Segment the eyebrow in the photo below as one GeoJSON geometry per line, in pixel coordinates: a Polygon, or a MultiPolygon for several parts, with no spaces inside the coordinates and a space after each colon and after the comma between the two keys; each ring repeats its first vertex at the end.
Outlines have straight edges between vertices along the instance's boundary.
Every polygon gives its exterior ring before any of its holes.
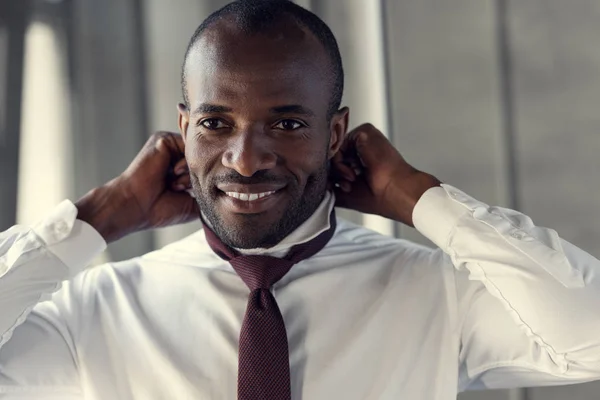
{"type": "Polygon", "coordinates": [[[269,112],[276,114],[284,114],[288,113],[293,114],[297,114],[309,116],[313,116],[315,115],[313,111],[300,105],[285,105],[271,108],[269,112]]]}
{"type": "MultiPolygon", "coordinates": [[[[271,108],[270,112],[274,114],[296,114],[309,116],[313,116],[315,115],[313,111],[307,108],[300,105],[284,105],[271,108]]],[[[193,112],[194,115],[206,113],[229,113],[233,111],[233,109],[229,107],[214,104],[206,103],[201,103],[193,112]]]]}
{"type": "Polygon", "coordinates": [[[194,110],[193,114],[212,113],[226,113],[234,111],[231,108],[219,105],[212,104],[206,103],[202,103],[194,110]]]}

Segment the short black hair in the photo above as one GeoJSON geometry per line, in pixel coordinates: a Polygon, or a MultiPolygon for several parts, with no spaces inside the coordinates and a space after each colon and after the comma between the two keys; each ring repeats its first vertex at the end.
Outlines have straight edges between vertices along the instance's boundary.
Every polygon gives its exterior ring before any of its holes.
{"type": "Polygon", "coordinates": [[[227,5],[208,16],[196,30],[189,43],[185,55],[181,75],[181,82],[184,101],[186,106],[190,108],[187,90],[186,66],[189,55],[204,31],[214,23],[225,18],[234,18],[238,28],[249,35],[264,32],[273,27],[280,17],[288,16],[301,26],[309,30],[319,41],[324,47],[330,59],[332,92],[327,115],[328,120],[340,108],[344,84],[344,75],[341,57],[336,39],[328,25],[316,15],[289,0],[237,0],[227,5]]]}

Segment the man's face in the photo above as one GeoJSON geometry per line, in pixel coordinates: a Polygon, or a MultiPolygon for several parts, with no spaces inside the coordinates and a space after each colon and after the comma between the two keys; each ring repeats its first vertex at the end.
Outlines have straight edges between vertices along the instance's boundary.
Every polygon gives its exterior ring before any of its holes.
{"type": "Polygon", "coordinates": [[[186,69],[189,110],[180,105],[180,128],[185,140],[185,151],[194,193],[203,212],[218,236],[228,245],[240,248],[271,247],[280,241],[309,217],[319,205],[327,188],[329,160],[338,150],[346,130],[347,110],[339,111],[329,122],[327,114],[331,93],[331,80],[327,77],[329,62],[324,49],[312,35],[288,21],[272,34],[247,36],[237,31],[232,23],[218,22],[206,31],[190,55],[186,69]]]}

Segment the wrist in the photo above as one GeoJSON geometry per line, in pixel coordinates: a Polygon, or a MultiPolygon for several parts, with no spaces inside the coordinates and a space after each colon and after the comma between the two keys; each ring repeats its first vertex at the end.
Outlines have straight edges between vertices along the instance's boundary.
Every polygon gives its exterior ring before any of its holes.
{"type": "Polygon", "coordinates": [[[119,187],[119,182],[115,179],[102,186],[95,188],[90,191],[75,203],[78,210],[77,219],[87,223],[95,229],[104,239],[108,243],[115,241],[139,229],[131,212],[130,202],[119,187]]]}
{"type": "Polygon", "coordinates": [[[395,184],[394,208],[395,220],[403,223],[414,228],[413,218],[413,214],[415,207],[425,192],[434,187],[441,185],[441,182],[434,176],[417,170],[409,179],[402,179],[395,184]]]}

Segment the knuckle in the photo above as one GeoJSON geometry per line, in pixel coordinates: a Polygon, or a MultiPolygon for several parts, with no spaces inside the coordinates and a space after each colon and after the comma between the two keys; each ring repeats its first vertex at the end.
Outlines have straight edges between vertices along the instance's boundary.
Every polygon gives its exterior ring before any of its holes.
{"type": "Polygon", "coordinates": [[[157,139],[163,138],[168,136],[169,134],[169,132],[165,131],[155,131],[151,136],[152,138],[157,139]]]}
{"type": "Polygon", "coordinates": [[[163,139],[173,140],[174,139],[176,140],[179,135],[175,133],[167,131],[156,131],[151,137],[156,140],[163,139]]]}

